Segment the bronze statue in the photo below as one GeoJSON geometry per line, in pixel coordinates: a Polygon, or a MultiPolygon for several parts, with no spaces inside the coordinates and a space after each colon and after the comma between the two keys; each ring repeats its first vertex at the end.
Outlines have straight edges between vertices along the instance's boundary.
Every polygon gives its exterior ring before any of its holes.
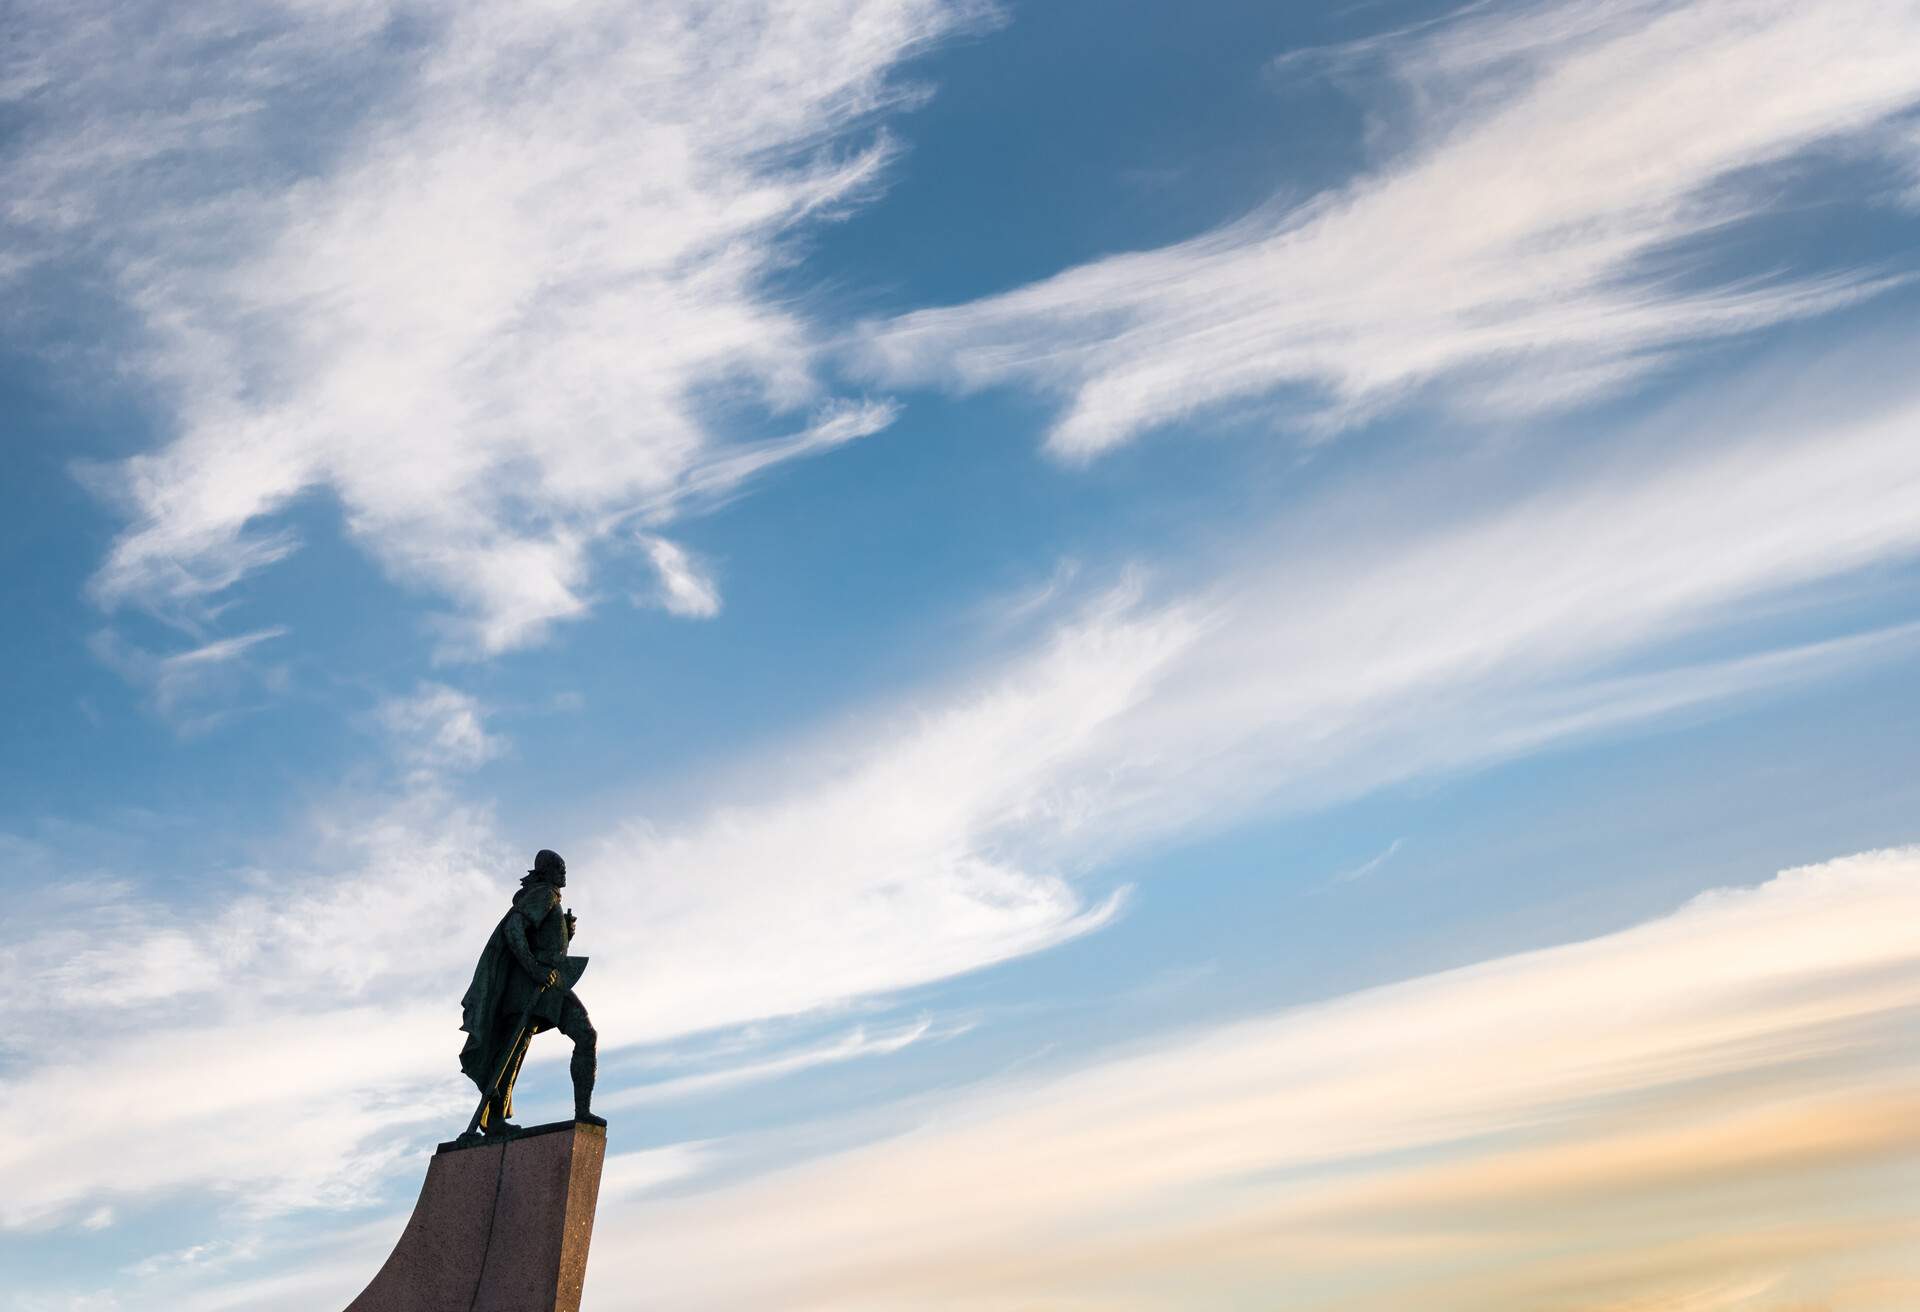
{"type": "Polygon", "coordinates": [[[589,1110],[596,1069],[597,1034],[573,989],[588,960],[565,954],[577,926],[573,912],[561,908],[561,891],[566,885],[566,863],[556,852],[542,849],[484,949],[463,1002],[462,1028],[468,1035],[460,1057],[462,1069],[481,1090],[481,1101],[468,1128],[468,1135],[503,1136],[519,1128],[506,1121],[512,1109],[512,1090],[534,1033],[555,1028],[574,1041],[571,1065],[576,1121],[603,1127],[607,1122],[589,1110]]]}

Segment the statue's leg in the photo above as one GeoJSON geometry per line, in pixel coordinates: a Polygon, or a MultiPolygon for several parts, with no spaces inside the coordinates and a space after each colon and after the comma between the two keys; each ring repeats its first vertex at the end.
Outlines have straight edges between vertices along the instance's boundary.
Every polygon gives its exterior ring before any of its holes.
{"type": "MultiPolygon", "coordinates": [[[[506,1120],[512,1109],[512,1091],[530,1044],[531,1033],[520,1034],[514,1049],[508,1056],[498,1089],[489,1099],[482,1125],[484,1132],[491,1135],[512,1133],[520,1128],[506,1120]]],[[[504,1034],[500,1037],[502,1044],[512,1041],[515,1036],[504,1034]]]]}
{"type": "Polygon", "coordinates": [[[573,1041],[574,1047],[570,1065],[570,1071],[574,1089],[576,1122],[605,1126],[606,1121],[590,1112],[590,1101],[597,1068],[597,1036],[584,1007],[576,997],[569,994],[564,1004],[558,1029],[573,1041]]]}

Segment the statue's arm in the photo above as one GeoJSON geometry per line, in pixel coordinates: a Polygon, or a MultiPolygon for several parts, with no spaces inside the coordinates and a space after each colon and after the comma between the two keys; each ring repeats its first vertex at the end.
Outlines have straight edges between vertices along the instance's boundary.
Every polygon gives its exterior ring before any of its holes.
{"type": "Polygon", "coordinates": [[[516,913],[507,916],[504,927],[504,937],[509,950],[516,960],[527,973],[542,981],[547,979],[549,970],[538,965],[527,938],[527,925],[524,916],[516,913]]]}

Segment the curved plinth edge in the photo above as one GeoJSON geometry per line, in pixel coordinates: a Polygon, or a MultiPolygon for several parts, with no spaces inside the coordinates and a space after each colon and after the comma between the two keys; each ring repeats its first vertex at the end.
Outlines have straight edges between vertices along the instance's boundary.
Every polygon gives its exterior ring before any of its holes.
{"type": "Polygon", "coordinates": [[[349,1306],[346,1312],[578,1312],[605,1149],[605,1129],[572,1121],[526,1129],[503,1144],[442,1144],[431,1162],[417,1204],[393,1252],[368,1287],[349,1306]]]}

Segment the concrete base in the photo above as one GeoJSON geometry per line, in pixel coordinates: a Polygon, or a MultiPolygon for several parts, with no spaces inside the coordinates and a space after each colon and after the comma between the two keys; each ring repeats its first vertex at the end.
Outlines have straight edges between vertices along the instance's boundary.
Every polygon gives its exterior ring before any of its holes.
{"type": "Polygon", "coordinates": [[[605,1149],[604,1128],[564,1122],[526,1129],[504,1144],[442,1144],[432,1160],[412,1216],[384,1267],[346,1312],[578,1312],[605,1149]]]}

